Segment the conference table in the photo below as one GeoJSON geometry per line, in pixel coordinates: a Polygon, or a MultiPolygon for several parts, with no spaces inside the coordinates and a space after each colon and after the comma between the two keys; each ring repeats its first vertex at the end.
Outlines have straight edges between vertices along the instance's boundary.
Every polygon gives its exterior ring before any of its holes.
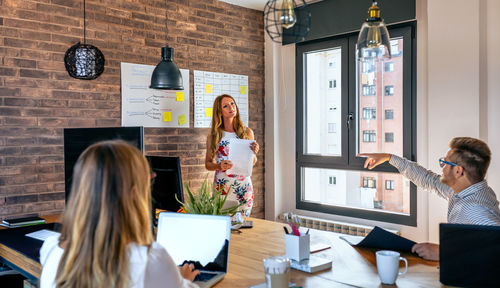
{"type": "MultiPolygon", "coordinates": [[[[292,269],[290,279],[298,287],[421,287],[446,287],[439,282],[438,262],[424,260],[411,254],[401,253],[408,261],[408,271],[404,276],[399,276],[396,282],[397,286],[389,285],[382,285],[377,274],[375,255],[376,250],[367,248],[356,248],[339,238],[340,234],[328,231],[322,231],[310,229],[311,244],[320,243],[330,245],[331,248],[315,253],[315,256],[327,258],[332,260],[332,268],[312,274],[292,269]]],[[[231,232],[228,272],[224,279],[214,287],[220,288],[233,287],[251,287],[265,282],[263,259],[274,256],[285,255],[285,235],[282,223],[253,218],[248,218],[253,221],[253,228],[247,229],[240,229],[240,232],[231,232]]],[[[22,253],[0,243],[0,258],[35,279],[39,278],[42,268],[39,262],[24,256],[22,253]]],[[[58,215],[45,217],[48,223],[58,221],[58,215]]]]}

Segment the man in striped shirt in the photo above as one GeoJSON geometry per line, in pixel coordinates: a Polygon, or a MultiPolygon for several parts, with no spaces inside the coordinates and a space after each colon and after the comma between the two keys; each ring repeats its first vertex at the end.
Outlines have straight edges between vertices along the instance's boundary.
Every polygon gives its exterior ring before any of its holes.
{"type": "MultiPolygon", "coordinates": [[[[395,155],[384,153],[375,153],[359,154],[367,158],[364,167],[371,169],[387,161],[398,169],[400,173],[421,188],[431,191],[448,200],[448,222],[460,224],[491,225],[500,225],[500,216],[499,203],[496,198],[495,192],[489,187],[484,179],[491,159],[491,153],[487,144],[479,139],[467,137],[455,137],[449,143],[450,148],[446,156],[439,159],[440,166],[443,170],[441,176],[413,162],[395,155]]],[[[412,252],[416,253],[421,257],[428,260],[439,261],[439,245],[431,243],[420,243],[412,246],[412,252]]]]}

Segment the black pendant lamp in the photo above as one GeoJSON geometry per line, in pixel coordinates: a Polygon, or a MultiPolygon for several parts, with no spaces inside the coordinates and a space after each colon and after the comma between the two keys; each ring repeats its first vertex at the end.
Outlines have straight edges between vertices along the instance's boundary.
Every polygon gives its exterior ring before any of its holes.
{"type": "MultiPolygon", "coordinates": [[[[155,89],[178,90],[184,90],[182,76],[179,69],[173,61],[174,49],[168,46],[167,42],[166,46],[161,48],[161,54],[162,60],[158,63],[153,72],[151,79],[151,83],[150,88],[155,89]]],[[[168,29],[167,25],[168,19],[168,5],[166,5],[166,39],[168,43],[168,29]]]]}
{"type": "Polygon", "coordinates": [[[84,42],[83,44],[79,42],[68,49],[65,54],[64,61],[66,70],[71,77],[84,80],[92,80],[97,78],[104,72],[105,60],[103,53],[96,47],[86,43],[86,11],[85,0],[83,0],[84,24],[84,42]]]}

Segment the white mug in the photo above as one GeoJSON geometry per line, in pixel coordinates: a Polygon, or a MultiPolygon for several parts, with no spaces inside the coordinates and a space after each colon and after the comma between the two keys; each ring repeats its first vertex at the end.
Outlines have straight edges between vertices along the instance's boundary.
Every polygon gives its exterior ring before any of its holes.
{"type": "Polygon", "coordinates": [[[384,250],[382,251],[377,251],[376,256],[377,268],[380,279],[383,284],[390,284],[390,285],[394,284],[398,276],[399,275],[403,275],[407,272],[408,264],[407,259],[400,257],[400,253],[393,251],[384,250]],[[399,272],[399,264],[400,260],[405,262],[405,268],[404,272],[399,272]]]}

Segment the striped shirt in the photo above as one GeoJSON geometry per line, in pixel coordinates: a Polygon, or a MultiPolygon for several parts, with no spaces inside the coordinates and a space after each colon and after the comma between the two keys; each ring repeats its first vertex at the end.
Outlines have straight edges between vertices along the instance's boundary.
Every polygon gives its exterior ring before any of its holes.
{"type": "Polygon", "coordinates": [[[392,154],[389,163],[398,169],[400,173],[422,189],[434,192],[449,202],[447,218],[449,223],[464,224],[487,225],[500,225],[500,214],[499,203],[496,198],[495,192],[488,186],[485,180],[474,184],[461,191],[458,193],[454,193],[453,189],[440,181],[440,175],[424,168],[416,163],[392,154]]]}

